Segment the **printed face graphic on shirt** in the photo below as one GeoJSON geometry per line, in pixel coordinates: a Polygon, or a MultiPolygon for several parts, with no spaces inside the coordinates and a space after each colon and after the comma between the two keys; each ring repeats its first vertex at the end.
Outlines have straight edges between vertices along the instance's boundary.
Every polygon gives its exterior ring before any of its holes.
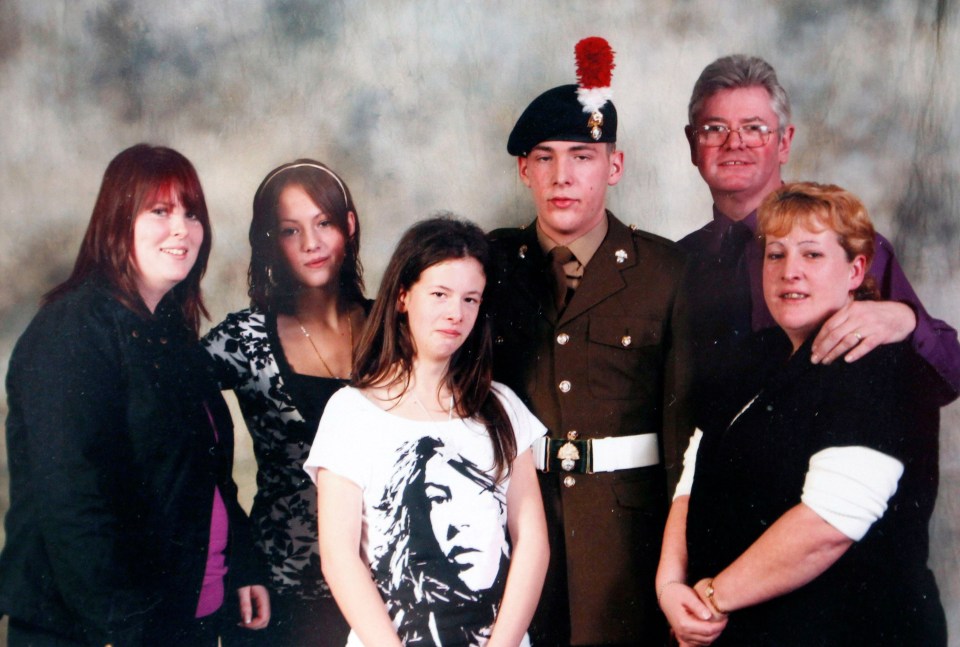
{"type": "MultiPolygon", "coordinates": [[[[405,644],[444,646],[448,644],[482,645],[489,637],[505,584],[509,550],[506,538],[506,485],[497,483],[471,459],[448,447],[438,437],[423,437],[404,444],[397,450],[393,474],[388,478],[378,504],[373,507],[371,535],[383,536],[383,543],[375,549],[371,564],[374,575],[391,617],[398,623],[398,632],[405,644]]],[[[480,461],[491,460],[487,457],[473,457],[480,461]]]]}
{"type": "Polygon", "coordinates": [[[472,591],[482,591],[490,588],[497,576],[501,558],[501,547],[505,544],[503,527],[498,523],[491,523],[487,520],[498,518],[503,508],[487,475],[459,456],[448,459],[441,454],[435,454],[428,462],[425,469],[424,493],[429,505],[429,516],[434,536],[441,550],[461,581],[472,591]]]}

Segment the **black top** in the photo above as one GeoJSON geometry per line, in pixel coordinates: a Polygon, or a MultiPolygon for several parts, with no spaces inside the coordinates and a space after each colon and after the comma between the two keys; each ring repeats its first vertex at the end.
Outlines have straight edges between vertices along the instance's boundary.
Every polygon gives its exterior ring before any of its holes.
{"type": "Polygon", "coordinates": [[[145,318],[126,308],[105,288],[91,281],[42,308],[14,348],[7,377],[9,412],[7,423],[11,501],[6,520],[7,541],[0,559],[0,612],[42,629],[93,644],[136,645],[162,643],[164,635],[193,620],[206,564],[214,490],[218,487],[229,513],[230,545],[228,562],[232,587],[256,583],[248,522],[236,499],[236,487],[231,477],[233,444],[229,412],[207,369],[208,359],[185,326],[175,305],[168,298],[160,303],[153,317],[145,318]],[[219,435],[219,443],[210,424],[211,415],[219,435]]]}
{"type": "Polygon", "coordinates": [[[276,315],[268,314],[266,318],[268,337],[272,348],[281,350],[275,353],[277,364],[293,403],[304,419],[303,429],[307,435],[307,441],[312,443],[328,400],[333,394],[348,383],[348,379],[307,375],[296,373],[288,361],[282,348],[278,333],[276,315]]]}
{"type": "Polygon", "coordinates": [[[707,422],[699,450],[687,521],[690,582],[716,575],[743,553],[773,522],[799,503],[810,457],[828,447],[867,446],[903,462],[906,469],[883,517],[824,574],[794,592],[762,604],[733,613],[717,645],[945,645],[945,623],[932,573],[928,569],[928,524],[937,494],[939,408],[926,398],[914,364],[919,361],[907,344],[884,346],[852,364],[840,361],[828,366],[810,364],[810,340],[789,359],[790,345],[778,329],[756,341],[777,367],[768,374],[756,399],[731,425],[730,421],[749,399],[743,391],[729,398],[726,411],[707,422]]]}

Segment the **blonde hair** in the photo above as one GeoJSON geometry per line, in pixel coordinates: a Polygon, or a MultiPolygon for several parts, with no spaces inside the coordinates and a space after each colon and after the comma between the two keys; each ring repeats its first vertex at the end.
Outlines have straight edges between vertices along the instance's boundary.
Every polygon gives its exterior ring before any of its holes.
{"type": "MultiPolygon", "coordinates": [[[[865,256],[867,271],[875,255],[876,233],[865,206],[855,195],[836,185],[810,182],[797,182],[784,185],[766,197],[758,208],[758,231],[762,243],[769,236],[784,236],[795,226],[800,225],[815,231],[829,229],[837,234],[838,242],[845,252],[849,262],[859,255],[865,256]]],[[[854,292],[855,300],[878,299],[879,295],[874,279],[868,276],[854,292]]]]}

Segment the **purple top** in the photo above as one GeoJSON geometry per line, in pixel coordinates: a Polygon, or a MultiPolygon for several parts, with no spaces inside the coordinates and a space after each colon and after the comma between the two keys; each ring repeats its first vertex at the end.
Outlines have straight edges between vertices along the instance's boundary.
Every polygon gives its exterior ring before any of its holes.
{"type": "MultiPolygon", "coordinates": [[[[960,346],[956,330],[943,321],[934,318],[927,312],[896,259],[892,244],[878,232],[874,257],[868,273],[875,278],[883,299],[905,303],[915,311],[918,323],[909,340],[916,353],[937,373],[945,388],[944,400],[939,403],[944,406],[960,396],[960,346]]],[[[750,285],[750,321],[752,329],[756,331],[776,326],[764,300],[762,286],[762,269],[763,253],[759,245],[747,244],[744,249],[745,263],[750,285]]],[[[713,221],[682,239],[678,244],[690,254],[705,256],[720,248],[724,235],[736,223],[715,208],[713,221]]],[[[757,214],[755,210],[740,222],[756,237],[757,214]]]]}
{"type": "MultiPolygon", "coordinates": [[[[195,617],[200,618],[207,616],[215,612],[222,606],[225,596],[224,580],[228,570],[226,563],[226,551],[228,543],[229,524],[227,510],[219,489],[215,485],[211,517],[211,523],[206,565],[195,617]]],[[[219,435],[210,410],[207,407],[207,413],[214,435],[215,440],[219,443],[219,435]]]]}
{"type": "Polygon", "coordinates": [[[215,488],[212,513],[209,546],[207,557],[207,562],[195,617],[200,618],[214,613],[222,606],[225,595],[224,579],[227,573],[226,558],[225,553],[228,541],[228,518],[226,508],[220,493],[219,488],[215,488]]]}

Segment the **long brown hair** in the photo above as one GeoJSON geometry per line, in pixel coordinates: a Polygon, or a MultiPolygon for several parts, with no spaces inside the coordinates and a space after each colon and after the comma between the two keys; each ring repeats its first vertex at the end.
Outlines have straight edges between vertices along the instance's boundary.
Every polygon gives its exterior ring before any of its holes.
{"type": "Polygon", "coordinates": [[[134,255],[134,226],[137,215],[157,199],[174,197],[202,223],[203,237],[197,259],[187,277],[170,291],[181,312],[185,323],[194,335],[198,334],[201,315],[209,316],[203,302],[200,286],[212,246],[212,235],[206,203],[196,171],[188,159],[174,149],[142,143],[126,148],[108,164],[92,214],[71,274],[67,279],[44,295],[43,302],[48,303],[79,287],[87,278],[96,277],[106,282],[121,303],[144,316],[151,316],[136,287],[137,271],[134,255]]]}
{"type": "Polygon", "coordinates": [[[249,231],[251,258],[248,270],[248,295],[253,306],[265,312],[293,313],[295,309],[295,297],[299,286],[279,248],[277,209],[281,192],[289,186],[299,186],[332,222],[342,234],[346,242],[345,255],[339,276],[340,297],[347,303],[363,301],[363,269],[359,257],[360,235],[360,222],[352,196],[345,182],[326,165],[311,159],[302,158],[275,168],[267,174],[257,190],[253,203],[253,215],[249,231]],[[353,235],[349,233],[348,215],[351,211],[354,215],[355,226],[353,235]]]}
{"type": "MultiPolygon", "coordinates": [[[[427,268],[450,259],[474,258],[480,263],[487,277],[492,276],[489,246],[481,229],[474,224],[447,216],[440,216],[417,223],[403,235],[383,275],[379,292],[358,345],[353,384],[358,388],[402,384],[404,392],[408,389],[416,351],[405,314],[398,307],[401,290],[409,291],[427,268]]],[[[510,421],[498,398],[492,391],[492,340],[485,304],[482,300],[477,321],[461,347],[452,355],[444,382],[453,395],[457,412],[462,418],[475,418],[486,426],[493,445],[495,465],[495,478],[500,479],[516,456],[516,441],[510,421]]]]}

